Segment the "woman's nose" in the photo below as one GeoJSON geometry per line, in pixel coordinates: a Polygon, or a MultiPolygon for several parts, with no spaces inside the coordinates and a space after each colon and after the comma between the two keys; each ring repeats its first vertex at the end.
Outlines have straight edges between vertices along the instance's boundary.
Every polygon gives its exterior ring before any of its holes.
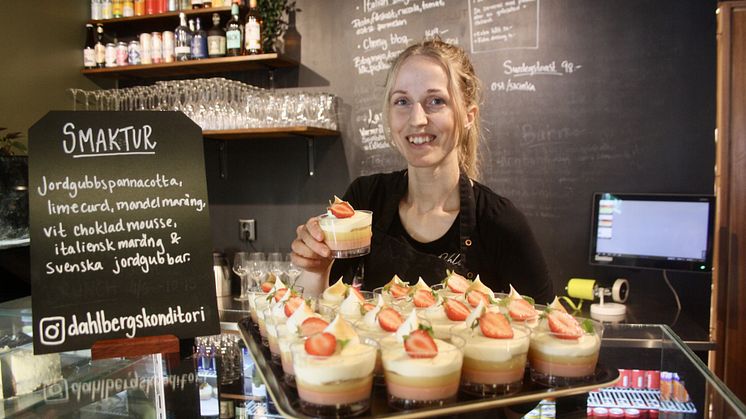
{"type": "Polygon", "coordinates": [[[416,102],[411,109],[409,121],[411,126],[421,126],[427,124],[427,116],[422,106],[419,102],[416,102]]]}

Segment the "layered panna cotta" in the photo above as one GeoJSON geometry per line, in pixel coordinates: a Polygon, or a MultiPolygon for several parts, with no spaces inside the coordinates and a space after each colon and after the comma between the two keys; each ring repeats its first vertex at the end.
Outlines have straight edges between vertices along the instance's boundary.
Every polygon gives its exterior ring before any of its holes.
{"type": "Polygon", "coordinates": [[[265,311],[264,319],[268,343],[273,362],[280,363],[280,359],[281,353],[279,345],[279,337],[287,333],[286,321],[298,310],[309,313],[313,313],[313,308],[310,306],[308,301],[303,299],[295,290],[280,289],[272,298],[280,298],[271,304],[265,311]]]}
{"type": "Polygon", "coordinates": [[[376,305],[366,312],[360,320],[355,323],[355,327],[362,338],[368,339],[378,343],[377,350],[376,363],[374,371],[374,375],[376,379],[376,384],[381,385],[384,377],[380,346],[380,342],[391,335],[396,332],[403,322],[401,314],[395,310],[392,306],[384,304],[383,298],[379,293],[376,305]]]}
{"type": "Polygon", "coordinates": [[[552,385],[565,385],[584,380],[593,375],[598,360],[603,328],[600,322],[587,319],[577,319],[564,311],[550,309],[546,316],[532,332],[528,357],[531,370],[532,379],[543,384],[552,385]]]}
{"type": "Polygon", "coordinates": [[[464,360],[461,378],[461,387],[465,392],[477,395],[494,395],[511,393],[520,389],[522,385],[528,350],[530,331],[525,327],[512,324],[504,314],[485,310],[484,303],[479,303],[462,326],[458,326],[453,329],[453,333],[458,333],[465,339],[464,354],[464,360]]]}
{"type": "Polygon", "coordinates": [[[288,318],[286,322],[277,328],[281,365],[283,370],[285,383],[295,387],[295,381],[291,347],[295,344],[302,342],[303,339],[314,334],[322,332],[330,323],[320,315],[312,311],[309,305],[303,304],[288,318]]]}
{"type": "Polygon", "coordinates": [[[374,294],[378,294],[382,296],[384,300],[388,305],[394,303],[398,306],[402,306],[407,305],[411,290],[408,282],[403,281],[398,275],[394,275],[390,281],[382,287],[377,288],[373,290],[374,294]]]}
{"type": "Polygon", "coordinates": [[[449,336],[450,342],[433,338],[432,329],[419,323],[416,312],[412,312],[393,337],[388,337],[381,341],[382,358],[389,403],[392,407],[406,409],[430,405],[440,405],[455,398],[458,392],[463,356],[461,349],[464,342],[459,336],[449,336]]]}
{"type": "Polygon", "coordinates": [[[331,251],[332,257],[339,258],[348,258],[363,255],[369,253],[372,234],[372,211],[354,210],[351,205],[335,196],[335,200],[324,214],[319,217],[319,224],[324,234],[324,241],[331,251]]]}
{"type": "Polygon", "coordinates": [[[292,346],[294,372],[302,409],[306,414],[325,416],[348,415],[360,413],[368,408],[373,379],[373,372],[376,355],[376,348],[362,343],[351,324],[340,315],[339,315],[320,333],[311,334],[303,343],[292,346]]]}

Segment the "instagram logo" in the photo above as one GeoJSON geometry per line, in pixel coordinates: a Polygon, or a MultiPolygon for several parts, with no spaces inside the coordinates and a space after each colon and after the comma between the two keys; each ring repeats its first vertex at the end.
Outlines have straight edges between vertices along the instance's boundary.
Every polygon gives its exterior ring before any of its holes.
{"type": "Polygon", "coordinates": [[[59,345],[65,342],[65,318],[58,316],[54,316],[52,317],[47,317],[43,318],[39,321],[40,337],[41,343],[45,345],[59,345]]]}
{"type": "Polygon", "coordinates": [[[43,392],[44,400],[49,403],[57,403],[64,402],[68,401],[69,397],[68,392],[68,382],[64,379],[60,381],[45,387],[44,386],[43,392]]]}

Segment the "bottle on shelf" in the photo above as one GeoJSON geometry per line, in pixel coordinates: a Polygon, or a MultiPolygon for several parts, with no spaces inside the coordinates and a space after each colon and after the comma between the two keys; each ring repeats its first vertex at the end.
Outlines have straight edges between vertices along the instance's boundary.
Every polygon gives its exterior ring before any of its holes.
{"type": "Polygon", "coordinates": [[[122,4],[123,11],[122,14],[123,17],[130,17],[134,16],[134,1],[132,0],[124,0],[122,4]]]}
{"type": "Polygon", "coordinates": [[[179,14],[180,24],[174,31],[174,45],[175,59],[178,61],[185,61],[191,59],[191,53],[192,33],[187,25],[186,16],[183,12],[179,14]]]}
{"type": "Polygon", "coordinates": [[[122,18],[123,16],[123,0],[112,0],[112,17],[115,18],[122,18]]]}
{"type": "Polygon", "coordinates": [[[102,4],[101,0],[91,0],[91,19],[94,20],[98,20],[102,19],[102,4]]]}
{"type": "Polygon", "coordinates": [[[203,8],[203,0],[191,0],[192,9],[196,9],[203,8]]]}
{"type": "Polygon", "coordinates": [[[203,0],[203,8],[209,8],[213,6],[213,1],[211,0],[203,0]]]}
{"type": "Polygon", "coordinates": [[[179,9],[179,0],[167,0],[167,11],[170,12],[178,11],[179,9]]]}
{"type": "Polygon", "coordinates": [[[207,35],[205,31],[201,28],[201,21],[199,17],[196,17],[194,25],[194,29],[192,43],[192,59],[203,59],[208,57],[207,35]]]}
{"type": "Polygon", "coordinates": [[[135,16],[141,16],[145,15],[145,0],[134,0],[134,12],[135,16]]]}
{"type": "Polygon", "coordinates": [[[94,39],[94,28],[92,24],[86,24],[86,41],[83,50],[83,68],[90,69],[96,67],[96,58],[95,49],[96,45],[94,39]]]}
{"type": "Polygon", "coordinates": [[[226,55],[231,56],[237,56],[242,55],[243,27],[240,22],[239,17],[239,8],[237,3],[232,3],[231,10],[232,17],[226,24],[225,30],[226,34],[226,55]]]}
{"type": "Polygon", "coordinates": [[[246,16],[245,29],[245,44],[244,46],[245,54],[249,55],[260,54],[262,53],[262,34],[261,36],[263,22],[257,6],[257,0],[249,0],[249,10],[246,16]]]}
{"type": "Polygon", "coordinates": [[[95,59],[96,67],[101,68],[105,67],[105,56],[106,48],[104,40],[104,32],[102,24],[98,24],[96,30],[96,43],[94,47],[95,53],[95,59]]]}
{"type": "Polygon", "coordinates": [[[222,57],[226,55],[226,33],[220,25],[220,15],[217,13],[213,13],[212,17],[213,27],[207,32],[208,56],[212,58],[217,57],[222,57]]]}
{"type": "Polygon", "coordinates": [[[145,14],[148,15],[152,15],[156,13],[156,3],[160,0],[145,0],[145,14]]]}
{"type": "Polygon", "coordinates": [[[111,19],[113,16],[113,8],[112,1],[110,0],[102,0],[101,5],[101,19],[111,19]]]}

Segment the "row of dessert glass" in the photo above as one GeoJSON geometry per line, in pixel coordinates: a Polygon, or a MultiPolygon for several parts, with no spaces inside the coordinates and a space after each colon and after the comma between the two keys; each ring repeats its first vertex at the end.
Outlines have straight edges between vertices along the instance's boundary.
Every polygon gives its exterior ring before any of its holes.
{"type": "Polygon", "coordinates": [[[571,317],[556,300],[540,312],[530,299],[511,289],[511,294],[496,294],[478,280],[472,282],[455,273],[450,273],[442,283],[430,288],[423,280],[412,286],[396,277],[387,285],[371,292],[358,290],[339,281],[327,289],[317,298],[303,296],[303,287],[288,288],[282,281],[262,284],[263,290],[254,291],[249,301],[252,318],[273,361],[282,366],[285,382],[298,390],[302,411],[315,415],[347,415],[359,413],[367,409],[373,384],[386,386],[389,406],[402,409],[444,404],[456,399],[460,390],[471,395],[490,397],[514,393],[521,389],[527,366],[533,381],[550,386],[572,385],[594,377],[603,329],[599,322],[571,317]]]}

